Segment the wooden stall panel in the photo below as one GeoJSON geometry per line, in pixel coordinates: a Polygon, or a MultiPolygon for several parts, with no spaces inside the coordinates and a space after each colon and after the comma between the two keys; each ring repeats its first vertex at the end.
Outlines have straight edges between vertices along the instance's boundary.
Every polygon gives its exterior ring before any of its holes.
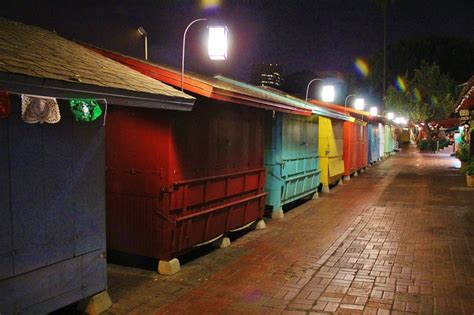
{"type": "Polygon", "coordinates": [[[0,149],[1,147],[0,160],[0,221],[0,280],[13,275],[12,235],[10,197],[10,181],[9,134],[9,120],[5,119],[0,119],[0,149]]]}
{"type": "Polygon", "coordinates": [[[214,207],[201,212],[198,212],[177,218],[174,225],[167,229],[162,229],[160,236],[157,257],[164,259],[168,259],[186,251],[194,246],[204,244],[229,231],[243,226],[258,219],[262,218],[264,209],[265,197],[265,192],[257,195],[236,200],[232,202],[214,207]]]}
{"type": "Polygon", "coordinates": [[[378,126],[378,135],[379,153],[379,157],[381,158],[385,156],[385,129],[383,124],[379,123],[378,126]]]}
{"type": "Polygon", "coordinates": [[[264,169],[259,169],[241,172],[186,181],[176,182],[171,190],[165,191],[169,196],[170,204],[163,210],[168,213],[166,209],[169,209],[169,214],[180,216],[186,215],[190,212],[203,211],[216,205],[226,203],[241,198],[261,193],[263,191],[264,169]]]}
{"type": "Polygon", "coordinates": [[[106,264],[105,256],[102,249],[50,265],[44,267],[37,270],[4,280],[0,282],[0,292],[8,292],[8,295],[0,294],[0,313],[5,314],[45,314],[71,303],[105,290],[106,286],[105,272],[106,264]]]}
{"type": "Polygon", "coordinates": [[[171,149],[169,145],[169,125],[166,111],[147,109],[109,106],[106,128],[107,168],[106,174],[107,186],[107,242],[108,248],[134,254],[156,257],[158,233],[155,228],[155,213],[162,213],[162,194],[161,190],[169,187],[168,178],[169,174],[168,159],[171,149]]]}
{"type": "Polygon", "coordinates": [[[362,152],[360,156],[362,157],[362,166],[360,167],[367,167],[369,163],[367,152],[368,152],[370,144],[369,142],[368,135],[368,127],[366,126],[361,126],[362,130],[362,140],[363,144],[362,148],[362,152]]]}
{"type": "Polygon", "coordinates": [[[154,228],[155,218],[155,213],[159,208],[159,201],[157,197],[115,193],[107,192],[107,248],[117,250],[128,253],[153,257],[156,251],[156,244],[158,236],[154,228]]]}
{"type": "Polygon", "coordinates": [[[171,158],[171,166],[173,170],[172,182],[215,176],[261,167],[263,163],[263,111],[236,105],[199,99],[192,112],[187,113],[183,112],[173,115],[172,132],[172,144],[175,153],[171,158]]]}
{"type": "Polygon", "coordinates": [[[344,172],[344,162],[342,158],[338,157],[336,158],[330,158],[329,161],[329,177],[335,177],[343,174],[344,172]]]}
{"type": "Polygon", "coordinates": [[[99,249],[104,249],[106,245],[104,237],[106,235],[105,226],[105,146],[104,142],[105,134],[101,119],[97,119],[96,121],[88,123],[76,122],[73,127],[73,173],[74,175],[73,196],[75,219],[74,225],[75,229],[75,256],[79,255],[99,249]]]}
{"type": "MultiPolygon", "coordinates": [[[[0,175],[0,183],[4,180],[3,175],[9,176],[11,190],[7,213],[2,217],[2,221],[9,217],[7,231],[11,232],[10,245],[0,245],[1,249],[9,247],[14,259],[5,269],[11,273],[0,281],[0,292],[8,292],[8,294],[0,294],[0,313],[7,314],[20,312],[33,314],[46,313],[106,289],[105,251],[104,156],[103,129],[100,121],[92,123],[79,123],[74,121],[68,104],[60,101],[61,120],[55,124],[27,124],[21,119],[19,98],[14,98],[14,111],[6,123],[0,125],[0,144],[8,138],[6,146],[10,152],[6,154],[10,161],[10,169],[0,175]],[[94,258],[86,259],[91,254],[94,258]]],[[[5,164],[0,159],[0,169],[5,164]]],[[[0,242],[4,241],[3,235],[0,242]]]]}
{"type": "Polygon", "coordinates": [[[274,209],[280,209],[285,204],[311,194],[315,192],[319,183],[319,178],[320,174],[319,167],[318,138],[318,117],[304,117],[293,115],[279,113],[273,118],[267,121],[265,164],[268,178],[265,188],[269,195],[266,203],[274,209]]]}
{"type": "Polygon", "coordinates": [[[166,119],[167,111],[110,106],[107,118],[106,132],[107,160],[107,192],[138,194],[145,194],[156,195],[167,182],[168,172],[169,138],[169,126],[166,119]]]}

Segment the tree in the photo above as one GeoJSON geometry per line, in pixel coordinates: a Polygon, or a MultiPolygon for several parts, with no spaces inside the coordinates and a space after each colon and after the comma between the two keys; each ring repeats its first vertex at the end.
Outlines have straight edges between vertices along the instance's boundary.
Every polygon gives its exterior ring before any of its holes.
{"type": "Polygon", "coordinates": [[[432,131],[429,127],[428,123],[434,120],[438,120],[446,118],[454,111],[455,103],[455,93],[456,83],[447,75],[442,73],[438,65],[423,61],[418,69],[414,69],[412,76],[406,75],[404,86],[398,88],[392,85],[388,88],[385,100],[386,111],[392,111],[398,114],[406,117],[413,123],[423,123],[419,125],[424,129],[428,136],[429,145],[431,146],[431,139],[432,131]]]}
{"type": "MultiPolygon", "coordinates": [[[[400,41],[387,47],[387,78],[388,82],[395,80],[396,77],[407,73],[411,77],[414,71],[420,64],[424,60],[430,63],[436,63],[440,68],[443,73],[447,74],[458,83],[465,82],[474,72],[474,41],[464,38],[446,37],[434,36],[421,39],[400,41]]],[[[383,52],[382,50],[369,58],[369,67],[372,73],[368,79],[369,90],[372,95],[381,95],[383,90],[383,82],[382,78],[383,68],[383,52]]]]}
{"type": "Polygon", "coordinates": [[[387,67],[387,22],[388,6],[389,4],[394,2],[394,0],[374,0],[377,5],[383,9],[384,19],[384,30],[383,51],[383,67],[382,88],[382,97],[385,98],[386,93],[386,89],[387,67]]]}

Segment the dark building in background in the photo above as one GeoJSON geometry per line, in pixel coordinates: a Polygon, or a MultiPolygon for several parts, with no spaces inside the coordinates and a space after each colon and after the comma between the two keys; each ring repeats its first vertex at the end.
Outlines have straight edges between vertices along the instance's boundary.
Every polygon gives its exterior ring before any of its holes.
{"type": "Polygon", "coordinates": [[[277,64],[259,63],[261,64],[253,64],[251,71],[251,83],[255,85],[262,86],[269,86],[275,88],[281,88],[283,81],[283,76],[281,66],[277,64]]]}

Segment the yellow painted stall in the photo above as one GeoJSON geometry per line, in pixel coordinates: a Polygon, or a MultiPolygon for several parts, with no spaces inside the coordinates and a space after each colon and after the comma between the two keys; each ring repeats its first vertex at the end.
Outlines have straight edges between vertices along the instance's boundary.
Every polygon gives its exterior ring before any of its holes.
{"type": "Polygon", "coordinates": [[[338,182],[342,177],[344,172],[343,149],[343,120],[326,118],[326,117],[319,116],[319,148],[321,175],[322,192],[329,192],[329,184],[338,182]]]}

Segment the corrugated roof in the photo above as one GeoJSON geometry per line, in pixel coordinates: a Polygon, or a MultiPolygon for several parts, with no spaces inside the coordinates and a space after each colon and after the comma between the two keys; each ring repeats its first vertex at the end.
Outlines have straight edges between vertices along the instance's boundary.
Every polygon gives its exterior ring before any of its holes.
{"type": "Polygon", "coordinates": [[[84,85],[99,88],[114,88],[114,95],[134,96],[159,95],[162,101],[175,102],[174,106],[182,106],[190,108],[194,101],[193,97],[127,67],[101,55],[79,44],[61,37],[53,32],[36,27],[0,18],[0,74],[3,73],[2,81],[12,80],[14,73],[16,79],[22,75],[30,77],[71,83],[71,86],[84,85]]]}
{"type": "MultiPolygon", "coordinates": [[[[226,78],[219,76],[211,77],[185,71],[183,87],[185,91],[195,93],[209,98],[272,110],[286,112],[303,115],[311,115],[312,112],[311,105],[303,106],[282,99],[274,94],[270,94],[263,90],[249,84],[226,78]]],[[[114,52],[86,45],[90,48],[104,55],[145,74],[171,85],[180,88],[181,86],[181,71],[165,65],[153,62],[140,60],[114,52]]]]}

